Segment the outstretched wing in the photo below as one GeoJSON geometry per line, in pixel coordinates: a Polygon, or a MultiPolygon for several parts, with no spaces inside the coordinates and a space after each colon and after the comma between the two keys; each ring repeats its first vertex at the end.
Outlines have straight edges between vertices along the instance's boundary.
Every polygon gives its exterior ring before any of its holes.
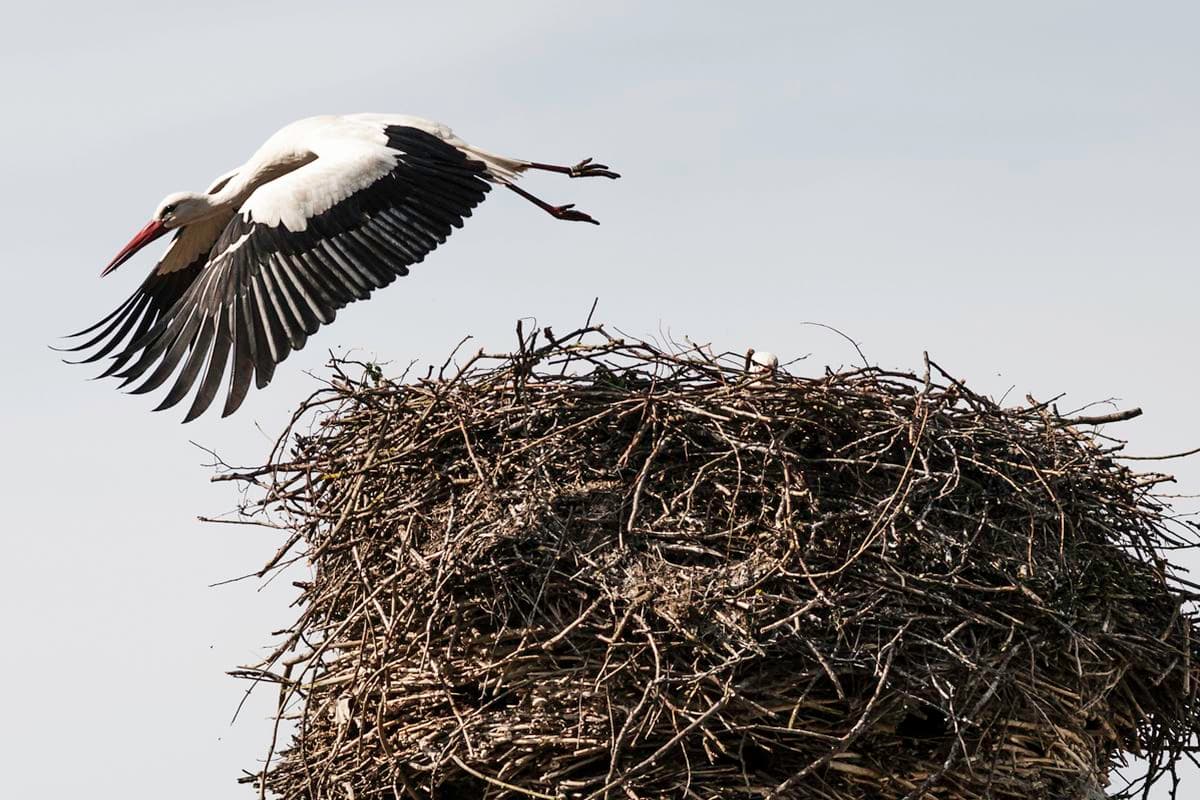
{"type": "Polygon", "coordinates": [[[133,391],[140,394],[158,388],[183,366],[158,410],[176,405],[199,380],[199,387],[185,422],[209,408],[227,371],[231,376],[223,416],[234,412],[246,397],[252,375],[259,389],[269,384],[276,366],[320,327],[333,321],[337,310],[406,274],[468,217],[490,187],[484,178],[486,166],[434,135],[411,127],[393,126],[377,131],[378,138],[340,137],[314,143],[314,160],[256,189],[224,229],[202,268],[174,304],[116,356],[127,367],[116,374],[127,384],[146,376],[133,391]]]}

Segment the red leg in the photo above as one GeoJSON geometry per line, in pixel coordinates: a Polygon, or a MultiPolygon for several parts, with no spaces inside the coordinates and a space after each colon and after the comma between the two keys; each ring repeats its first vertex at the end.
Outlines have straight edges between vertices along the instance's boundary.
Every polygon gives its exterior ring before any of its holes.
{"type": "Polygon", "coordinates": [[[554,206],[540,199],[512,184],[508,184],[508,188],[558,219],[569,221],[580,221],[598,225],[599,222],[587,214],[581,211],[574,210],[574,204],[568,204],[560,206],[554,206]]]}
{"type": "Polygon", "coordinates": [[[529,162],[529,168],[566,174],[571,178],[588,177],[604,177],[615,179],[621,176],[617,173],[610,171],[606,165],[593,162],[593,158],[588,158],[571,167],[529,162]]]}

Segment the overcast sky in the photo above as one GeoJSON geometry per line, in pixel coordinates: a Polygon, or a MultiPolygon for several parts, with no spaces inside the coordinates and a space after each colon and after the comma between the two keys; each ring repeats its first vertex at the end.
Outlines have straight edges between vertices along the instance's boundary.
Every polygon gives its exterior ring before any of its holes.
{"type": "MultiPolygon", "coordinates": [[[[355,348],[396,363],[440,361],[465,333],[496,349],[509,346],[517,316],[564,329],[582,320],[595,296],[601,319],[634,335],[670,331],[726,349],[768,348],[814,372],[855,360],[849,344],[810,320],[848,332],[882,366],[916,367],[924,351],[984,392],[1066,396],[1063,407],[1112,398],[1147,414],[1114,430],[1142,454],[1200,446],[1196,360],[1200,197],[1200,5],[1184,2],[1080,2],[478,3],[224,2],[200,3],[10,3],[0,33],[2,219],[3,493],[4,722],[0,730],[6,797],[246,798],[251,792],[233,781],[265,753],[272,696],[264,691],[229,725],[244,686],[223,671],[259,658],[273,631],[293,619],[291,586],[208,585],[256,569],[280,543],[270,532],[195,521],[233,509],[239,499],[229,484],[210,484],[201,444],[240,464],[259,462],[333,348],[355,348]],[[560,224],[513,196],[496,193],[447,245],[369,303],[353,305],[282,366],[269,390],[253,393],[236,417],[178,425],[184,409],[150,415],[158,398],[125,396],[45,349],[58,336],[96,321],[132,291],[154,261],[148,253],[101,282],[96,275],[169,191],[202,189],[285,123],[311,114],[361,111],[413,113],[446,122],[473,145],[551,163],[596,156],[625,174],[617,183],[532,175],[526,187],[553,202],[575,202],[603,225],[560,224]]],[[[1183,494],[1200,488],[1200,461],[1173,462],[1183,494]]],[[[1183,793],[1200,792],[1200,776],[1190,771],[1183,793]]]]}

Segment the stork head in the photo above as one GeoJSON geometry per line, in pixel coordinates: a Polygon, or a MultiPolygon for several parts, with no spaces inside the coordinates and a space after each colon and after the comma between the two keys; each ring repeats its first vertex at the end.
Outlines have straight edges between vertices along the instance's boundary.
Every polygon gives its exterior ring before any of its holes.
{"type": "Polygon", "coordinates": [[[106,267],[101,274],[106,275],[117,268],[148,244],[174,229],[206,217],[212,212],[213,207],[208,195],[194,192],[178,192],[167,196],[160,202],[151,220],[135,235],[106,267]]]}
{"type": "Polygon", "coordinates": [[[174,229],[206,217],[212,212],[212,204],[209,195],[203,193],[189,192],[178,192],[169,195],[162,200],[155,211],[153,219],[161,224],[167,230],[174,229]]]}

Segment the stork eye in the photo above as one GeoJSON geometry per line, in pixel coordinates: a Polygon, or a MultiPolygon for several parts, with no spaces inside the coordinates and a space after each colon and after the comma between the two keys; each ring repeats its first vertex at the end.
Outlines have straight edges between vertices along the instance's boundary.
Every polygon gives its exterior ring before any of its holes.
{"type": "Polygon", "coordinates": [[[177,205],[173,203],[167,205],[163,207],[162,212],[162,216],[166,216],[173,213],[176,209],[177,205]]]}

